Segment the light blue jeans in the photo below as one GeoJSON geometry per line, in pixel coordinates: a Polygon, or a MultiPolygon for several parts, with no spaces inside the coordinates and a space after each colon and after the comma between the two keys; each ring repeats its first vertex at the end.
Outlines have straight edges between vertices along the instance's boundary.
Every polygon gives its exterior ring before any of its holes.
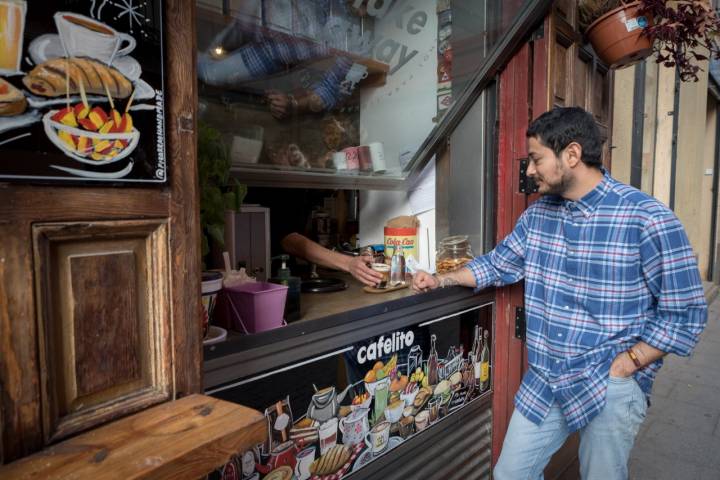
{"type": "MultiPolygon", "coordinates": [[[[606,406],[587,426],[580,430],[580,439],[579,455],[581,478],[588,480],[624,480],[628,478],[627,464],[634,441],[640,426],[645,417],[647,407],[645,395],[632,377],[624,378],[609,377],[606,406]]],[[[493,473],[494,480],[543,480],[543,471],[553,454],[562,446],[569,434],[567,424],[559,406],[555,403],[541,425],[537,426],[515,410],[511,419],[500,456],[493,473]]]]}

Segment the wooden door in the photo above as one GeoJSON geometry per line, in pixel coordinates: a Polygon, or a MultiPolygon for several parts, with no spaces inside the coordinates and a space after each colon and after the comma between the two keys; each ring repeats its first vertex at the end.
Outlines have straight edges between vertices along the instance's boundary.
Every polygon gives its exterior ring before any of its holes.
{"type": "Polygon", "coordinates": [[[578,25],[577,2],[573,0],[558,0],[554,5],[547,26],[547,32],[549,63],[549,96],[551,106],[579,106],[592,113],[605,141],[603,162],[608,169],[610,165],[609,147],[610,143],[612,114],[611,109],[612,105],[611,98],[612,72],[596,56],[589,44],[584,43],[578,25]]]}
{"type": "MultiPolygon", "coordinates": [[[[497,215],[497,242],[505,237],[513,228],[516,220],[527,206],[538,198],[538,194],[526,195],[519,191],[519,179],[521,172],[521,160],[527,157],[525,132],[531,120],[555,106],[580,106],[593,113],[601,132],[607,139],[603,161],[606,167],[610,166],[609,137],[611,130],[611,71],[599,61],[590,47],[582,44],[582,38],[577,28],[576,2],[571,0],[556,1],[551,13],[535,32],[529,32],[527,43],[518,51],[500,75],[500,87],[497,215]]],[[[506,430],[514,408],[513,400],[527,367],[526,347],[515,335],[516,310],[524,305],[522,284],[497,289],[497,327],[494,387],[495,391],[493,410],[493,463],[499,456],[506,430]]],[[[545,472],[545,478],[557,478],[570,468],[576,468],[578,438],[574,435],[553,458],[545,472]]]]}
{"type": "MultiPolygon", "coordinates": [[[[12,461],[59,439],[160,402],[201,390],[201,369],[199,220],[195,136],[196,89],[194,57],[194,2],[190,0],[164,2],[165,34],[165,60],[166,144],[169,181],[165,186],[138,188],[84,186],[78,187],[0,184],[0,418],[0,463],[12,461]]],[[[1,159],[5,161],[22,161],[21,157],[1,159]]]]}

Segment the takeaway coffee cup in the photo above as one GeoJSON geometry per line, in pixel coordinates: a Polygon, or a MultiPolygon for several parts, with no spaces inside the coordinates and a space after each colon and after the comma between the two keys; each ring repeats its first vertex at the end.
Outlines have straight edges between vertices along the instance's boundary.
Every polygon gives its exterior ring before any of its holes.
{"type": "Polygon", "coordinates": [[[369,148],[372,166],[373,173],[384,173],[387,169],[384,156],[384,151],[383,144],[379,142],[373,142],[368,145],[369,148]]]}
{"type": "Polygon", "coordinates": [[[136,41],[132,36],[117,31],[105,24],[86,16],[71,12],[58,12],[53,16],[63,48],[68,56],[78,56],[91,57],[110,65],[115,57],[129,54],[136,47],[136,41]],[[121,44],[126,43],[121,49],[121,44]]]}
{"type": "Polygon", "coordinates": [[[386,289],[389,281],[390,273],[390,266],[386,264],[382,263],[372,263],[371,268],[376,271],[382,273],[383,277],[375,287],[379,289],[386,289]]]}

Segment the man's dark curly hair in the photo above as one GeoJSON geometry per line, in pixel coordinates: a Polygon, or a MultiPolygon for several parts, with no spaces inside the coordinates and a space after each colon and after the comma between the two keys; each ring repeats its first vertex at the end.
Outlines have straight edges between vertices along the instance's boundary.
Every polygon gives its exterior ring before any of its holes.
{"type": "Polygon", "coordinates": [[[592,114],[579,107],[558,107],[541,115],[532,122],[526,132],[527,138],[536,137],[541,144],[553,150],[556,156],[560,157],[560,152],[572,142],[576,142],[582,146],[582,161],[588,166],[598,168],[602,167],[602,147],[603,141],[592,114]]]}

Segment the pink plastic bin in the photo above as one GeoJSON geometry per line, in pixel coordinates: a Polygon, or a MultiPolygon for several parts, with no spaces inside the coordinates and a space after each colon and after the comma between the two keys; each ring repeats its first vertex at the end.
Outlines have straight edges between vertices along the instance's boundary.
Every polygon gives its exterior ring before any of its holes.
{"type": "Polygon", "coordinates": [[[283,316],[288,287],[284,285],[262,282],[253,282],[234,287],[226,288],[225,292],[229,306],[229,312],[232,317],[235,329],[247,333],[256,333],[284,326],[283,316]]]}

